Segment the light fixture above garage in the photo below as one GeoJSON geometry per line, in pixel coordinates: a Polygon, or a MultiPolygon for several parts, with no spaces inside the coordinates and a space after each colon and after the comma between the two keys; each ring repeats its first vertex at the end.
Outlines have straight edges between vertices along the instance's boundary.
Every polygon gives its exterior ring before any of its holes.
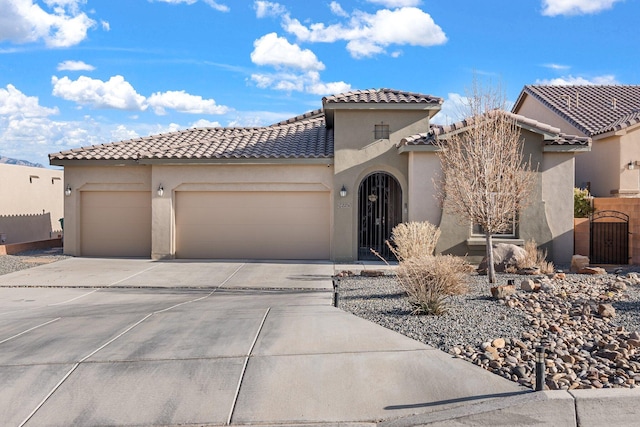
{"type": "Polygon", "coordinates": [[[160,184],[157,190],[157,195],[160,197],[162,197],[164,193],[164,189],[162,184],[160,184]]]}
{"type": "Polygon", "coordinates": [[[67,196],[67,197],[71,195],[72,191],[72,190],[69,184],[67,184],[67,185],[64,192],[65,196],[67,196]]]}
{"type": "Polygon", "coordinates": [[[343,185],[341,189],[339,194],[340,194],[341,197],[346,197],[347,195],[347,191],[345,186],[343,185]]]}

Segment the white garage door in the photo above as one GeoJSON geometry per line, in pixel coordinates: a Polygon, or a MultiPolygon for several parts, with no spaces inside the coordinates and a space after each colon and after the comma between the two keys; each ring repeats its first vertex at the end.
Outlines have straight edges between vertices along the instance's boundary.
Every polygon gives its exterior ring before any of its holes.
{"type": "Polygon", "coordinates": [[[176,257],[181,258],[256,259],[328,259],[330,247],[330,208],[328,192],[177,192],[176,197],[176,257]]]}
{"type": "Polygon", "coordinates": [[[81,256],[123,257],[151,257],[151,192],[81,192],[81,256]]]}

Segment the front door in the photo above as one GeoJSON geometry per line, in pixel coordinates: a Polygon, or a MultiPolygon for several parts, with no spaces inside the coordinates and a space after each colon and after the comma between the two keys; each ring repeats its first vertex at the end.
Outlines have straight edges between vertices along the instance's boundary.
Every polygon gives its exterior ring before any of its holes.
{"type": "Polygon", "coordinates": [[[397,180],[392,176],[383,172],[377,172],[366,177],[360,184],[358,197],[359,205],[358,250],[358,260],[373,260],[378,259],[376,253],[385,259],[393,259],[393,255],[385,242],[390,239],[392,229],[402,221],[402,190],[397,180]]]}

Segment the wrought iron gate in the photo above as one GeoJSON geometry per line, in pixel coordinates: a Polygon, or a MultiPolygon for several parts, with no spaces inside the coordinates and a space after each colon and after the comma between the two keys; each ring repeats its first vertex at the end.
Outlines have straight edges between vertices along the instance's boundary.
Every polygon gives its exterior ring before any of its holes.
{"type": "Polygon", "coordinates": [[[359,205],[358,248],[358,258],[362,260],[378,258],[371,252],[371,248],[386,259],[392,259],[393,256],[385,242],[390,238],[392,229],[402,221],[402,190],[397,180],[392,176],[386,173],[378,172],[368,176],[361,182],[358,195],[359,205]]]}
{"type": "Polygon", "coordinates": [[[594,264],[629,264],[629,216],[621,212],[610,210],[604,210],[593,213],[590,222],[590,262],[594,264]]]}

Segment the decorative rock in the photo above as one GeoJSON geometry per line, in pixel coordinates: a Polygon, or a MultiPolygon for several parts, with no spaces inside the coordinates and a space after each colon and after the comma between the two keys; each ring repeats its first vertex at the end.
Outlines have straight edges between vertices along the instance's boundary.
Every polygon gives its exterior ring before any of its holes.
{"type": "Polygon", "coordinates": [[[571,264],[570,271],[575,273],[579,271],[588,266],[589,262],[589,258],[587,256],[577,255],[573,255],[571,262],[571,264]]]}
{"type": "Polygon", "coordinates": [[[627,290],[627,286],[625,282],[621,280],[616,280],[618,281],[613,282],[610,287],[611,290],[622,291],[623,291],[627,290]]]}
{"type": "Polygon", "coordinates": [[[385,273],[384,270],[363,270],[360,272],[360,276],[367,277],[377,277],[384,276],[385,273]]]}
{"type": "Polygon", "coordinates": [[[557,272],[559,273],[555,273],[552,277],[553,280],[565,280],[566,278],[566,274],[563,272],[557,272]]]}
{"type": "Polygon", "coordinates": [[[506,343],[504,339],[502,338],[496,338],[498,339],[494,339],[491,344],[493,347],[497,349],[501,349],[505,347],[506,343]]]}
{"type": "Polygon", "coordinates": [[[502,286],[491,287],[491,293],[494,298],[499,299],[503,299],[507,297],[516,293],[516,290],[515,285],[500,285],[502,286]]]}
{"type": "Polygon", "coordinates": [[[532,292],[532,291],[536,290],[536,285],[533,280],[529,279],[526,279],[521,282],[521,289],[528,292],[532,292]]]}
{"type": "MultiPolygon", "coordinates": [[[[494,267],[496,272],[504,272],[509,267],[515,266],[519,260],[523,259],[526,255],[526,251],[521,247],[516,245],[503,243],[494,244],[492,251],[493,251],[494,267]]],[[[486,274],[488,261],[486,256],[481,262],[477,270],[479,274],[486,274]]]]}
{"type": "Polygon", "coordinates": [[[524,267],[526,268],[522,268],[517,271],[517,274],[522,275],[538,275],[541,273],[539,267],[524,267]]]}
{"type": "Polygon", "coordinates": [[[606,318],[610,318],[615,317],[615,308],[610,304],[599,304],[598,307],[598,313],[601,317],[606,318]]]}
{"type": "Polygon", "coordinates": [[[603,275],[607,274],[606,270],[604,268],[598,267],[585,267],[579,270],[578,269],[578,274],[597,275],[603,275]]]}

